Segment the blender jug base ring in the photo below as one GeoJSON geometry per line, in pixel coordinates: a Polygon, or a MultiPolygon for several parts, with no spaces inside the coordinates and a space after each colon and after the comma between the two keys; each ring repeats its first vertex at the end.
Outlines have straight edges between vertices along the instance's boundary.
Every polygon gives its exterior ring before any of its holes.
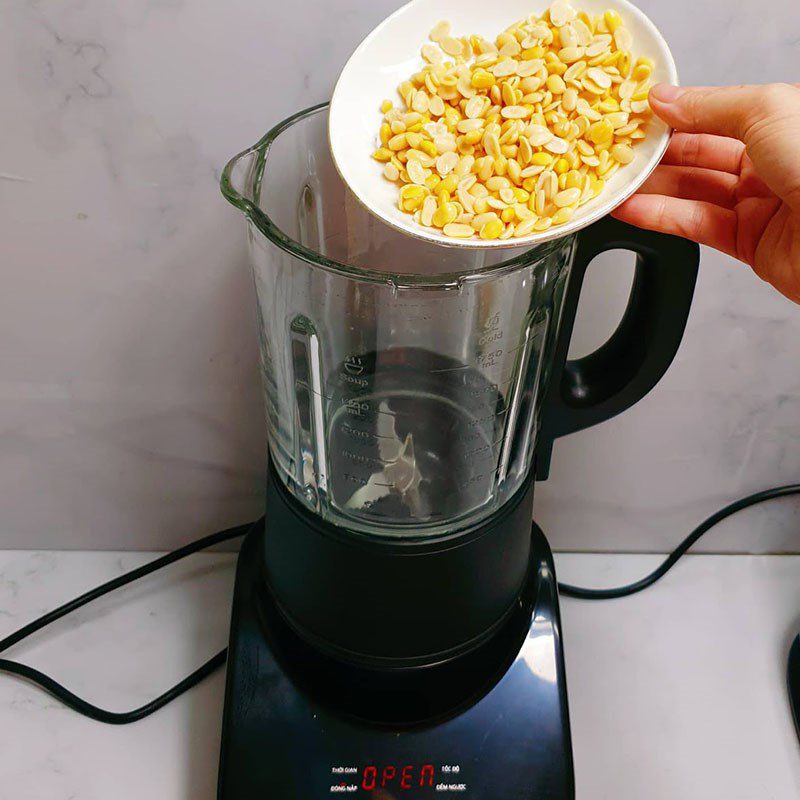
{"type": "Polygon", "coordinates": [[[365,536],[326,521],[310,511],[289,492],[270,463],[267,484],[266,525],[268,533],[260,543],[263,585],[296,633],[314,647],[344,661],[381,666],[401,667],[438,662],[469,652],[494,635],[513,614],[529,574],[533,485],[531,479],[492,516],[450,535],[427,539],[365,536]]]}
{"type": "Polygon", "coordinates": [[[263,590],[259,565],[262,539],[270,533],[257,529],[245,540],[238,561],[229,650],[218,789],[218,800],[250,800],[257,797],[292,800],[345,793],[367,798],[412,796],[419,799],[449,791],[474,800],[488,800],[500,796],[534,800],[574,800],[572,757],[556,581],[551,554],[540,529],[532,527],[530,574],[514,617],[487,645],[483,654],[494,653],[494,674],[479,675],[464,662],[476,653],[458,659],[462,682],[476,681],[470,701],[416,726],[355,720],[353,712],[366,711],[373,719],[386,718],[393,709],[416,708],[442,711],[444,682],[435,676],[437,667],[426,666],[401,670],[373,670],[373,683],[364,680],[364,668],[339,663],[339,675],[331,675],[331,662],[294,634],[263,590]],[[331,700],[337,700],[345,711],[333,709],[331,700]]]}

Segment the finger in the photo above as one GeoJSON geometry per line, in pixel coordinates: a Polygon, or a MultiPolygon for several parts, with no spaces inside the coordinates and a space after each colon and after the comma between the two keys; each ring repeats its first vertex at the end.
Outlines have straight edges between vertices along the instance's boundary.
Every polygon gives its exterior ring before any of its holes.
{"type": "Polygon", "coordinates": [[[615,217],[638,227],[680,236],[712,247],[736,258],[736,240],[737,218],[734,211],[710,203],[658,195],[634,195],[612,213],[615,217]]]}
{"type": "Polygon", "coordinates": [[[694,167],[681,167],[660,165],[639,190],[640,193],[647,194],[666,195],[679,198],[709,202],[732,209],[737,202],[736,193],[738,181],[737,177],[726,172],[694,167]]]}
{"type": "Polygon", "coordinates": [[[673,135],[661,164],[680,166],[702,167],[735,174],[739,174],[745,149],[744,144],[737,139],[706,134],[690,134],[678,132],[673,135]]]}
{"type": "Polygon", "coordinates": [[[758,174],[748,155],[745,154],[742,161],[742,170],[739,177],[739,184],[737,190],[739,196],[745,198],[754,197],[767,198],[769,197],[774,198],[775,194],[758,174]]]}
{"type": "Polygon", "coordinates": [[[705,133],[735,138],[746,142],[748,132],[755,122],[783,108],[789,103],[788,94],[795,95],[798,89],[786,84],[772,84],[764,86],[704,87],[678,87],[660,83],[652,89],[649,96],[651,106],[657,115],[677,130],[688,133],[705,133]]]}

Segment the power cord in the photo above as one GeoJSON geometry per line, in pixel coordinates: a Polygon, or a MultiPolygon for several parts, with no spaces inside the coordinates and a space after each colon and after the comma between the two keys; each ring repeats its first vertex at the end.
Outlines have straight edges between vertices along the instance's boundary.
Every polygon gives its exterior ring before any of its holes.
{"type": "MultiPolygon", "coordinates": [[[[191,674],[164,693],[141,707],[127,712],[112,712],[94,705],[77,696],[49,676],[29,666],[6,659],[0,659],[0,671],[20,676],[39,686],[74,711],[103,723],[120,725],[135,722],[155,712],[197,684],[225,663],[227,651],[222,650],[191,674]]],[[[245,535],[262,521],[258,520],[206,536],[99,586],[31,622],[0,641],[0,653],[4,651],[55,621],[116,589],[135,581],[195,553],[226,541],[245,535]]]]}
{"type": "Polygon", "coordinates": [[[559,591],[563,596],[587,600],[602,600],[622,598],[639,592],[651,586],[670,571],[680,558],[710,529],[728,517],[740,511],[765,501],[791,495],[800,494],[800,484],[790,484],[785,486],[777,487],[758,492],[733,502],[710,516],[694,529],[675,549],[658,568],[640,580],[624,586],[607,589],[595,589],[579,587],[559,582],[559,591]]]}
{"type": "MultiPolygon", "coordinates": [[[[140,720],[155,712],[193,687],[225,663],[228,650],[222,650],[184,679],[164,693],[141,707],[127,712],[110,712],[78,697],[52,678],[38,670],[11,660],[0,658],[0,671],[19,676],[35,684],[78,713],[103,723],[122,725],[140,720]]],[[[220,543],[244,536],[262,523],[263,518],[254,522],[234,527],[202,538],[99,586],[29,623],[0,641],[0,654],[53,622],[120,587],[124,586],[188,556],[220,543]]],[[[765,501],[786,496],[800,494],[800,484],[792,484],[755,493],[732,503],[709,517],[692,531],[657,569],[639,581],[620,587],[608,589],[591,589],[559,583],[560,593],[564,596],[587,600],[602,600],[626,597],[651,586],[664,576],[698,539],[719,522],[739,511],[765,501]]]]}

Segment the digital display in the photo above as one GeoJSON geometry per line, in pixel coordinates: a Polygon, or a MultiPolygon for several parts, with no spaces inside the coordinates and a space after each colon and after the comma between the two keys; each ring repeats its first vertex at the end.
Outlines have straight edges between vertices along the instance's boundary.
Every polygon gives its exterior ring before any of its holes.
{"type": "Polygon", "coordinates": [[[422,790],[429,790],[435,793],[463,793],[467,788],[461,776],[461,769],[459,765],[436,765],[432,763],[375,763],[362,766],[335,766],[331,768],[333,782],[330,788],[332,794],[348,793],[365,793],[369,795],[381,796],[382,791],[391,792],[391,797],[408,791],[412,797],[422,790]]]}
{"type": "Polygon", "coordinates": [[[411,765],[396,766],[392,765],[385,765],[380,769],[376,766],[368,766],[364,768],[362,773],[361,788],[367,791],[374,791],[379,784],[381,788],[398,788],[406,790],[416,787],[432,786],[434,781],[434,768],[432,764],[425,764],[418,767],[411,765]]]}

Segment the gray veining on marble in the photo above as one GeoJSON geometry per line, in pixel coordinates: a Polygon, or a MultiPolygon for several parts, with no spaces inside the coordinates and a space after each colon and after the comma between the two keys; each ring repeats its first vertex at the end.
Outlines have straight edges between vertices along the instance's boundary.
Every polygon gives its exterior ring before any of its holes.
{"type": "MultiPolygon", "coordinates": [[[[241,221],[219,196],[216,182],[223,162],[292,111],[325,99],[347,55],[367,31],[398,4],[395,0],[310,0],[300,8],[273,3],[158,0],[136,3],[18,1],[4,4],[0,35],[0,96],[3,102],[0,197],[0,544],[6,547],[165,547],[259,514],[264,456],[262,413],[258,383],[254,309],[241,221]]],[[[557,548],[663,549],[708,512],[736,495],[800,477],[800,370],[800,312],[730,259],[706,251],[697,296],[684,346],[667,378],[643,403],[613,422],[563,441],[555,449],[552,479],[538,492],[537,514],[557,548]]],[[[674,48],[683,81],[709,83],[793,79],[800,73],[800,19],[795,0],[776,0],[768,9],[755,0],[702,2],[641,0],[674,48]]],[[[800,506],[787,500],[733,522],[707,545],[716,549],[800,549],[797,527],[800,506]]],[[[612,327],[615,280],[598,277],[582,328],[612,327]]]]}

